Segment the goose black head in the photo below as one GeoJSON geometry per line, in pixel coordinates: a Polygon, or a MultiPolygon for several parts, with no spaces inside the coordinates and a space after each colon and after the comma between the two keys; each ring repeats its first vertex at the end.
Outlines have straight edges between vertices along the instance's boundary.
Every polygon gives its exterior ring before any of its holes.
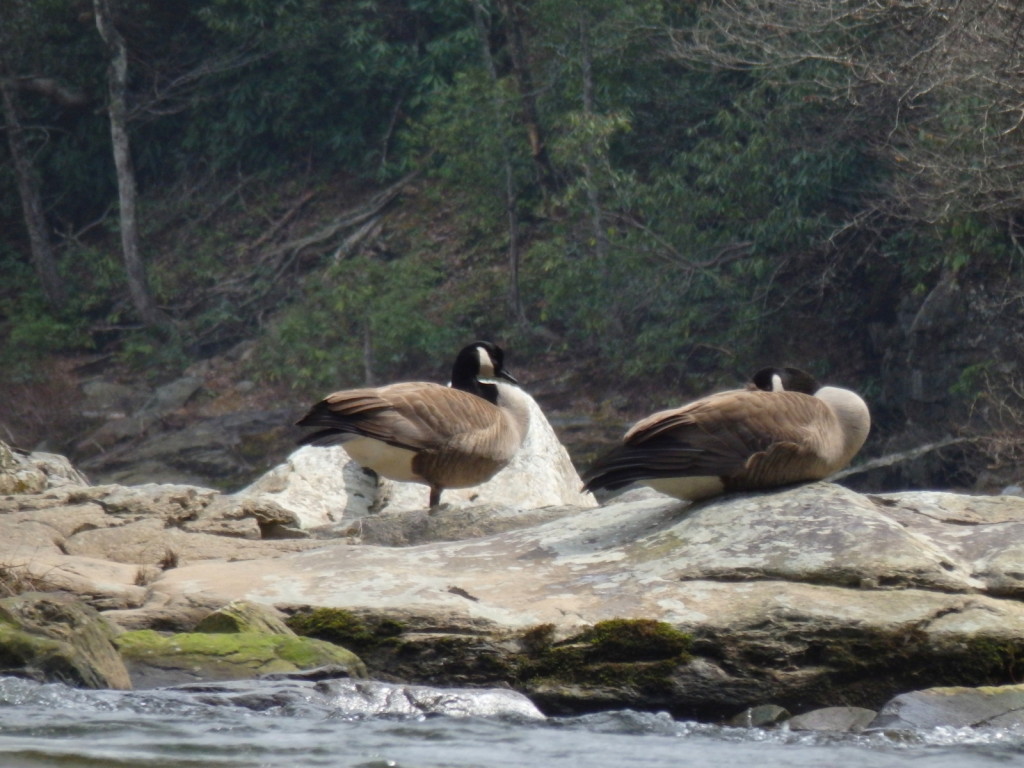
{"type": "Polygon", "coordinates": [[[486,341],[476,341],[460,350],[453,364],[451,379],[451,387],[481,396],[493,403],[497,398],[497,390],[494,383],[494,379],[502,379],[518,385],[518,382],[510,372],[504,368],[504,350],[494,343],[486,341]]]}
{"type": "Polygon", "coordinates": [[[760,370],[753,375],[749,388],[767,391],[782,391],[799,392],[813,396],[821,387],[820,383],[810,374],[798,368],[786,367],[768,367],[760,370]]]}

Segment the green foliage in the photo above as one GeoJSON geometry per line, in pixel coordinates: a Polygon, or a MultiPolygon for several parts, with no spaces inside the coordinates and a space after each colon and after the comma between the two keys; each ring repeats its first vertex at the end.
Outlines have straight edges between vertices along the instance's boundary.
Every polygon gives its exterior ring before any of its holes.
{"type": "Polygon", "coordinates": [[[425,254],[413,254],[402,259],[382,260],[366,255],[336,261],[308,282],[303,303],[286,309],[274,322],[260,349],[260,364],[268,379],[286,381],[297,389],[311,390],[365,384],[368,350],[371,358],[371,373],[382,380],[393,378],[401,370],[421,366],[427,361],[449,361],[460,340],[451,318],[452,307],[437,295],[442,291],[442,273],[425,254]]]}
{"type": "Polygon", "coordinates": [[[532,168],[528,160],[529,150],[524,132],[517,130],[515,115],[520,103],[514,82],[507,77],[493,83],[482,68],[474,67],[460,73],[450,85],[438,89],[430,98],[427,111],[408,139],[422,151],[435,151],[437,155],[431,168],[433,175],[444,183],[445,194],[456,197],[460,204],[457,214],[467,227],[487,231],[503,220],[506,204],[506,182],[504,168],[506,149],[511,150],[509,160],[513,169],[513,183],[517,189],[529,188],[532,168]]]}
{"type": "Polygon", "coordinates": [[[138,371],[144,371],[154,378],[158,378],[167,372],[181,370],[188,365],[189,358],[179,336],[169,338],[155,331],[144,329],[137,329],[125,333],[122,338],[118,355],[118,360],[131,369],[138,371]]]}
{"type": "Polygon", "coordinates": [[[0,329],[0,333],[6,330],[0,352],[0,377],[11,382],[23,382],[37,380],[36,367],[47,355],[66,351],[70,345],[61,340],[69,338],[68,327],[44,312],[36,315],[9,317],[7,329],[0,329]]]}
{"type": "Polygon", "coordinates": [[[6,290],[0,291],[0,376],[10,381],[31,380],[36,363],[48,355],[91,346],[91,340],[81,319],[72,312],[56,315],[47,305],[28,265],[18,262],[14,254],[0,254],[0,270],[7,279],[6,290]]]}
{"type": "Polygon", "coordinates": [[[679,54],[677,45],[719,8],[655,0],[545,0],[513,4],[450,0],[216,0],[119,3],[117,21],[131,52],[131,128],[154,291],[184,327],[182,339],[162,340],[134,331],[112,226],[98,226],[116,197],[104,103],[107,54],[83,5],[72,0],[5,3],[4,64],[14,76],[42,73],[90,97],[89,108],[66,108],[33,91],[18,94],[51,230],[69,235],[58,243],[72,298],[59,314],[45,311],[33,283],[14,175],[0,162],[0,316],[9,371],[37,355],[117,340],[122,360],[141,367],[182,365],[189,343],[203,349],[210,335],[234,339],[265,322],[258,361],[267,377],[307,389],[361,384],[368,372],[380,380],[428,369],[441,377],[453,350],[468,338],[507,332],[509,221],[517,221],[522,301],[538,352],[553,349],[597,360],[613,375],[677,381],[794,346],[792,327],[819,316],[854,344],[869,322],[895,322],[896,297],[930,287],[944,269],[968,277],[1014,261],[1013,207],[976,182],[981,168],[1010,190],[1014,163],[986,167],[986,149],[1013,152],[1016,112],[991,110],[991,93],[939,88],[915,104],[917,118],[892,114],[887,93],[863,88],[837,51],[864,56],[913,34],[885,14],[824,26],[797,23],[796,11],[780,6],[793,46],[810,46],[817,56],[745,57],[744,41],[706,33],[707,60],[679,54]],[[283,195],[271,187],[245,200],[245,224],[227,223],[217,207],[153,205],[173,184],[271,171],[321,182],[339,174],[382,178],[422,163],[432,176],[421,188],[440,214],[422,216],[387,255],[307,259],[287,278],[304,292],[301,300],[266,320],[267,297],[285,296],[279,271],[245,248],[280,214],[283,195]],[[913,144],[927,157],[953,153],[976,195],[931,217],[901,208],[914,180],[899,182],[908,147],[890,145],[894,125],[908,144],[914,124],[921,129],[913,144]],[[246,283],[234,292],[216,288],[232,278],[246,283]],[[981,113],[993,117],[986,133],[977,133],[981,113]]]}
{"type": "Polygon", "coordinates": [[[951,393],[966,400],[973,400],[986,388],[993,365],[992,360],[965,367],[951,387],[951,393]]]}
{"type": "Polygon", "coordinates": [[[412,0],[391,4],[374,0],[292,0],[283,4],[261,0],[213,0],[198,13],[209,28],[237,46],[254,47],[258,53],[250,64],[214,79],[220,98],[201,109],[186,131],[184,145],[187,150],[204,152],[218,160],[265,164],[301,156],[361,170],[373,170],[394,162],[401,166],[407,159],[390,155],[395,130],[401,128],[401,121],[417,112],[430,91],[449,80],[457,65],[475,48],[467,4],[452,2],[426,4],[412,0]]]}

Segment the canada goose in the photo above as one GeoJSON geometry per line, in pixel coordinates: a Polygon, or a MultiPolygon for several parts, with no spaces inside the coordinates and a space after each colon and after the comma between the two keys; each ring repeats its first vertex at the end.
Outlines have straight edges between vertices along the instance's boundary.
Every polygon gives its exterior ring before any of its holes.
{"type": "Polygon", "coordinates": [[[516,380],[504,367],[504,351],[494,343],[478,341],[461,349],[453,365],[451,387],[427,382],[410,382],[335,392],[316,403],[297,425],[322,428],[301,438],[300,444],[326,445],[341,444],[354,461],[392,480],[423,483],[430,486],[429,507],[438,507],[443,489],[472,487],[488,480],[509,463],[521,445],[529,426],[529,404],[517,387],[495,381],[500,377],[515,384],[516,380]]]}
{"type": "Polygon", "coordinates": [[[746,389],[713,394],[682,407],[658,412],[638,422],[625,434],[622,444],[598,459],[584,476],[584,490],[618,489],[637,481],[679,499],[696,500],[731,491],[759,489],[824,478],[846,466],[864,443],[870,428],[870,414],[864,401],[851,390],[821,386],[810,374],[795,368],[767,368],[757,372],[746,389]]]}

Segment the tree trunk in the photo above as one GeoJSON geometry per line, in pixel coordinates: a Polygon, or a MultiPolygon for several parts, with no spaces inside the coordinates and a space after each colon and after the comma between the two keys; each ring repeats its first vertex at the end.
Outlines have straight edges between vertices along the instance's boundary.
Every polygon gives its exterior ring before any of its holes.
{"type": "Polygon", "coordinates": [[[16,95],[6,76],[7,71],[0,71],[0,90],[3,102],[4,120],[26,227],[28,232],[32,263],[48,303],[54,309],[62,308],[66,300],[66,291],[58,270],[56,258],[49,236],[48,227],[41,197],[39,183],[23,133],[16,95]]]}
{"type": "Polygon", "coordinates": [[[376,381],[374,371],[375,366],[374,361],[374,355],[373,336],[371,324],[371,320],[367,317],[363,329],[363,351],[364,387],[370,387],[375,386],[376,381]]]}
{"type": "Polygon", "coordinates": [[[109,0],[94,0],[94,12],[98,30],[111,54],[108,76],[109,101],[108,106],[113,151],[119,190],[120,223],[123,257],[131,299],[139,318],[149,327],[168,328],[171,323],[170,318],[156,305],[151,292],[145,267],[140,254],[137,220],[137,193],[128,132],[126,99],[128,70],[127,49],[124,39],[116,28],[110,15],[109,0]]]}
{"type": "Polygon", "coordinates": [[[520,324],[525,324],[525,312],[523,307],[520,289],[520,229],[518,213],[518,191],[512,161],[512,149],[505,137],[501,119],[501,109],[497,70],[491,52],[489,41],[489,29],[479,2],[473,2],[474,18],[481,46],[481,54],[494,88],[494,118],[495,128],[502,136],[502,159],[505,182],[505,202],[509,233],[508,259],[509,271],[509,305],[513,321],[520,324]]]}
{"type": "MultiPolygon", "coordinates": [[[[609,242],[605,230],[600,196],[594,171],[595,158],[593,152],[588,149],[584,154],[583,165],[588,205],[591,212],[591,222],[595,246],[595,255],[599,270],[606,276],[608,265],[609,242]]],[[[579,22],[581,61],[581,83],[583,112],[588,118],[594,116],[594,93],[592,67],[592,54],[590,40],[590,27],[585,13],[582,13],[579,22]]]]}
{"type": "Polygon", "coordinates": [[[506,19],[510,59],[519,89],[522,103],[523,119],[531,148],[531,152],[537,172],[538,181],[543,190],[551,192],[554,188],[554,173],[547,153],[546,146],[540,125],[539,113],[536,101],[536,89],[529,64],[529,60],[524,32],[525,22],[521,19],[520,0],[502,0],[502,6],[506,19]]]}

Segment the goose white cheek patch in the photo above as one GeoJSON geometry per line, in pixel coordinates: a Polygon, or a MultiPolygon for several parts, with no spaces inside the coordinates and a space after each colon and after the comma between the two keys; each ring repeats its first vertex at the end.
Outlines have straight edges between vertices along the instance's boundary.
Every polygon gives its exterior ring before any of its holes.
{"type": "Polygon", "coordinates": [[[479,378],[495,378],[495,366],[490,356],[486,350],[481,347],[477,348],[479,359],[479,378]]]}

